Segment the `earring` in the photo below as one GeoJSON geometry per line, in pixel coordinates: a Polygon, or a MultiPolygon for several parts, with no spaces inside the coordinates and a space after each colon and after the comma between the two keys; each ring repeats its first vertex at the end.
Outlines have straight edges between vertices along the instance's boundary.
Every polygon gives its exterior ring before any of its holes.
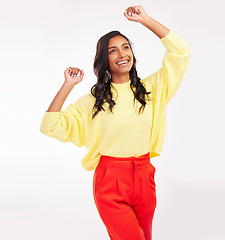
{"type": "Polygon", "coordinates": [[[106,83],[107,82],[111,79],[111,74],[107,68],[106,73],[108,79],[106,79],[106,83]]]}

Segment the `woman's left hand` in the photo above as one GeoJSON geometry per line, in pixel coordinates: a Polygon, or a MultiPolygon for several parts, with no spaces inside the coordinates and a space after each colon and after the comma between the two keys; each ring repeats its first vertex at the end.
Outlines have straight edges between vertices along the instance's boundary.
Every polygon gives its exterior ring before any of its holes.
{"type": "Polygon", "coordinates": [[[124,15],[129,21],[133,21],[142,23],[148,16],[147,14],[141,6],[140,5],[138,6],[132,6],[126,9],[125,13],[124,11],[124,15]]]}

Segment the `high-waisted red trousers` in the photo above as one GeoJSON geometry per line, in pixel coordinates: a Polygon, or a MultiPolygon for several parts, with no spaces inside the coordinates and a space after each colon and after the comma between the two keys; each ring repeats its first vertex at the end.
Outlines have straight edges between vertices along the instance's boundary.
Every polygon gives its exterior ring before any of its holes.
{"type": "Polygon", "coordinates": [[[101,155],[99,163],[95,170],[93,178],[93,194],[95,203],[99,214],[106,228],[111,240],[152,240],[152,222],[156,206],[156,188],[154,178],[155,172],[155,168],[150,161],[149,153],[136,157],[121,157],[121,158],[103,155],[101,155]]]}

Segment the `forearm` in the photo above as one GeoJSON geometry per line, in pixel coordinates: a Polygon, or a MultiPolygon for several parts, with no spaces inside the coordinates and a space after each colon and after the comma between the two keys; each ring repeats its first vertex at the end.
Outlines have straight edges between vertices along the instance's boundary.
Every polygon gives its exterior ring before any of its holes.
{"type": "Polygon", "coordinates": [[[164,37],[169,33],[170,29],[167,28],[149,16],[146,16],[141,23],[143,25],[146,27],[158,36],[160,39],[164,37]]]}
{"type": "Polygon", "coordinates": [[[47,112],[56,112],[60,111],[63,105],[63,104],[68,96],[71,90],[73,89],[74,85],[73,85],[69,83],[65,82],[64,83],[53,100],[48,109],[47,112]]]}

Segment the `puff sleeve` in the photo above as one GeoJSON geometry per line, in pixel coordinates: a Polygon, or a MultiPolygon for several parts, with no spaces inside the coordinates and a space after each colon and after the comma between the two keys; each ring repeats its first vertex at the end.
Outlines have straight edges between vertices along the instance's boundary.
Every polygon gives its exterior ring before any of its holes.
{"type": "Polygon", "coordinates": [[[71,142],[77,146],[80,147],[84,146],[86,144],[85,137],[85,131],[84,127],[86,115],[85,109],[83,108],[79,105],[79,101],[76,101],[75,103],[67,105],[69,106],[64,110],[56,112],[45,112],[40,128],[40,132],[50,137],[52,137],[60,141],[65,142],[71,142]]]}
{"type": "Polygon", "coordinates": [[[156,91],[159,98],[160,96],[161,105],[166,107],[170,100],[174,96],[178,89],[180,85],[186,71],[191,54],[191,49],[187,42],[181,38],[172,31],[171,31],[164,37],[160,39],[161,41],[167,49],[167,50],[162,61],[162,66],[157,72],[153,73],[150,77],[151,79],[152,89],[156,91]]]}

